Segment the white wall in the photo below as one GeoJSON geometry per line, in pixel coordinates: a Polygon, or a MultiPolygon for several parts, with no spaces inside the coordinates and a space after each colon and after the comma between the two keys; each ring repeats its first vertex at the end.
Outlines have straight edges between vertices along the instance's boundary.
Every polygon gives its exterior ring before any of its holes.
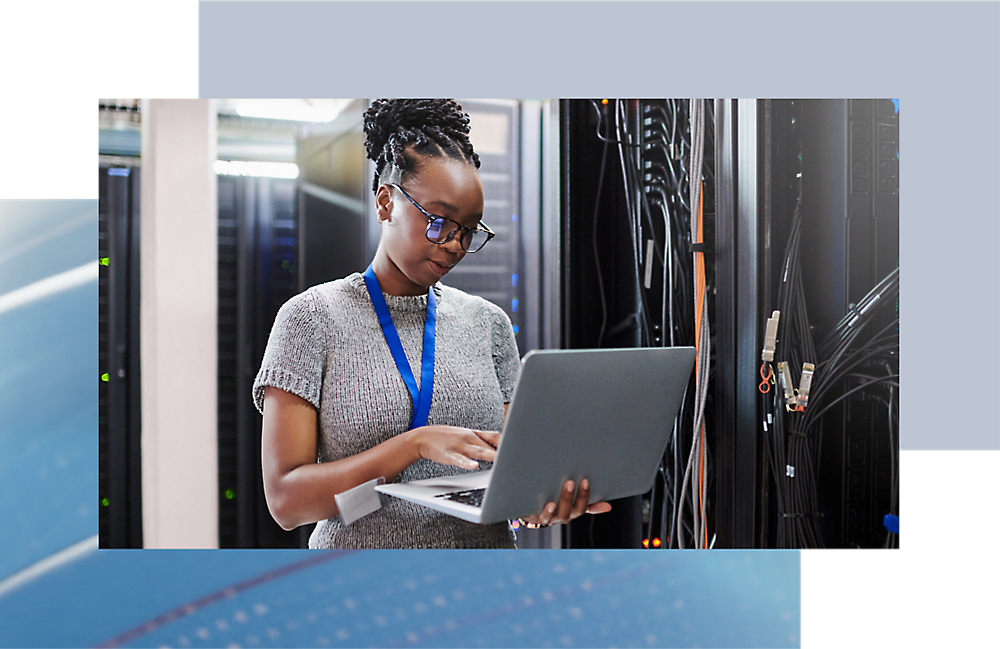
{"type": "Polygon", "coordinates": [[[216,114],[213,100],[145,100],[142,105],[141,248],[142,481],[144,547],[153,548],[218,548],[217,426],[216,394],[217,356],[217,209],[216,180],[212,165],[216,157],[216,114]]]}

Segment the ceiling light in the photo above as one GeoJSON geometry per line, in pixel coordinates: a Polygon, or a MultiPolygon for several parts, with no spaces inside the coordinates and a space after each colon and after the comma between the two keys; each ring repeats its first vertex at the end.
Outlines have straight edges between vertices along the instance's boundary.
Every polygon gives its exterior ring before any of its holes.
{"type": "Polygon", "coordinates": [[[229,175],[263,177],[294,179],[298,177],[299,171],[298,166],[293,163],[241,161],[229,161],[217,160],[214,164],[214,170],[217,175],[229,175]]]}
{"type": "Polygon", "coordinates": [[[242,99],[230,101],[240,117],[245,117],[306,122],[316,122],[323,123],[333,121],[351,100],[317,100],[295,99],[242,99]]]}

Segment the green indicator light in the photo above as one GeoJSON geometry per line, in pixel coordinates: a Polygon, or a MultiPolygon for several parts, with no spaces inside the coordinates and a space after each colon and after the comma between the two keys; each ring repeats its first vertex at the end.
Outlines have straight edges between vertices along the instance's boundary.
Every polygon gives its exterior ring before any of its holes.
{"type": "Polygon", "coordinates": [[[101,505],[105,507],[109,506],[109,499],[106,497],[101,499],[101,505]]]}
{"type": "Polygon", "coordinates": [[[227,500],[231,500],[235,497],[235,493],[233,489],[227,489],[225,493],[225,496],[227,500]]]}
{"type": "Polygon", "coordinates": [[[103,373],[101,376],[101,381],[106,382],[110,381],[109,380],[109,374],[107,373],[103,373]]]}
{"type": "Polygon", "coordinates": [[[289,268],[289,264],[290,265],[288,260],[283,260],[281,266],[282,264],[282,268],[287,269],[289,268]]]}
{"type": "Polygon", "coordinates": [[[103,258],[99,258],[99,264],[103,266],[108,266],[109,264],[109,258],[107,257],[101,257],[103,258]]]}

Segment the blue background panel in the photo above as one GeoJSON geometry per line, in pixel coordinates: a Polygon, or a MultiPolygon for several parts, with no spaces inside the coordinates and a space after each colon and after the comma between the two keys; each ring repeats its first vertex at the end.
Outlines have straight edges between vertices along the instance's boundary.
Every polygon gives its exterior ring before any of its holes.
{"type": "Polygon", "coordinates": [[[0,298],[88,263],[94,264],[92,280],[55,292],[44,292],[19,306],[0,308],[0,522],[0,579],[97,533],[98,316],[97,263],[98,224],[97,201],[0,201],[0,298]]]}
{"type": "Polygon", "coordinates": [[[696,647],[793,647],[799,644],[799,553],[791,552],[729,551],[710,552],[568,551],[94,551],[35,580],[0,600],[3,617],[20,621],[0,631],[0,646],[257,647],[696,647]],[[51,623],[57,611],[60,624],[51,623]]]}

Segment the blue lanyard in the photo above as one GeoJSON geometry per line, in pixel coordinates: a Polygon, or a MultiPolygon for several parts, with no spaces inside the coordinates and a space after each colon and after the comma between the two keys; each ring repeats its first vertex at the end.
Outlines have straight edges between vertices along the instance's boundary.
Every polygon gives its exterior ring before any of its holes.
{"type": "Polygon", "coordinates": [[[429,289],[423,341],[421,369],[421,388],[418,389],[414,377],[397,331],[394,325],[373,268],[370,265],[363,275],[367,289],[388,345],[397,367],[411,396],[414,408],[410,429],[426,426],[433,394],[435,343],[436,309],[436,297],[432,289],[429,289]]]}

